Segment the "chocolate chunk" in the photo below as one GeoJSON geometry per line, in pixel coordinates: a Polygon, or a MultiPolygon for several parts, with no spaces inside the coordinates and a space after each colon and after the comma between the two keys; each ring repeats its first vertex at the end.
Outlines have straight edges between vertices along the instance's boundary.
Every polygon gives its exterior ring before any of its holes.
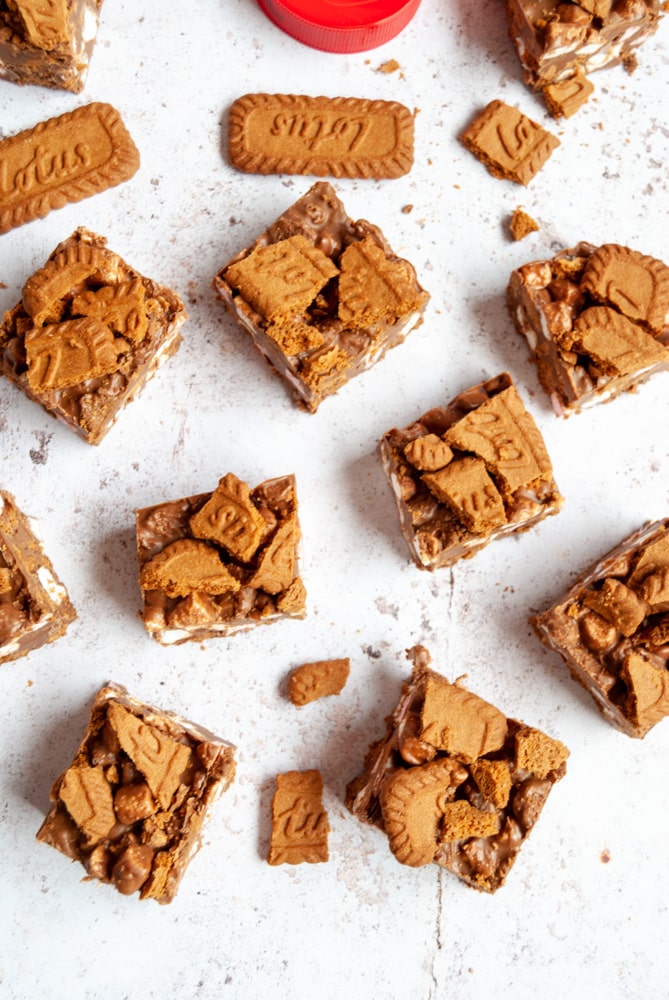
{"type": "Polygon", "coordinates": [[[556,414],[566,416],[635,388],[654,374],[669,368],[669,269],[662,262],[621,246],[610,244],[597,248],[585,242],[561,251],[550,260],[527,263],[512,272],[507,289],[507,304],[516,329],[526,340],[542,386],[549,395],[556,414]]]}
{"type": "Polygon", "coordinates": [[[322,401],[381,359],[389,349],[401,343],[410,331],[421,323],[429,296],[418,282],[413,265],[395,255],[379,229],[365,220],[351,220],[330,184],[318,182],[258,237],[254,244],[236,255],[216,275],[213,282],[217,294],[245,331],[250,334],[257,349],[287,383],[299,406],[315,413],[322,401]]]}
{"type": "Polygon", "coordinates": [[[0,490],[0,663],[17,659],[63,636],[76,616],[66,588],[58,578],[37,534],[38,521],[24,514],[18,507],[15,498],[8,492],[0,490]]]}
{"type": "Polygon", "coordinates": [[[0,78],[21,85],[36,85],[78,93],[83,90],[95,44],[102,0],[51,0],[47,3],[36,0],[11,0],[0,8],[0,78]]]}
{"type": "Polygon", "coordinates": [[[473,554],[494,539],[525,528],[560,509],[563,500],[553,479],[551,463],[539,430],[520,399],[509,375],[505,373],[461,393],[446,406],[433,409],[402,430],[392,428],[380,441],[381,460],[397,503],[402,532],[415,562],[421,568],[434,569],[446,566],[473,554]],[[430,466],[438,466],[434,471],[422,472],[430,466]]]}
{"type": "Polygon", "coordinates": [[[0,326],[0,365],[7,377],[33,400],[90,444],[100,443],[121,412],[180,345],[180,329],[187,317],[181,300],[172,291],[139,274],[118,255],[107,249],[105,238],[80,228],[54,250],[45,265],[26,280],[21,301],[6,314],[0,326]]]}
{"type": "Polygon", "coordinates": [[[163,645],[220,637],[289,617],[302,618],[305,613],[305,588],[299,576],[300,531],[294,477],[288,476],[266,481],[253,489],[230,472],[221,478],[214,492],[170,501],[136,511],[137,546],[140,584],[144,596],[143,619],[147,631],[163,645]]]}
{"type": "Polygon", "coordinates": [[[637,50],[655,33],[664,10],[661,0],[642,0],[632,3],[614,3],[610,0],[581,0],[577,3],[549,0],[505,0],[511,39],[516,48],[526,84],[536,89],[545,90],[546,86],[560,83],[620,64],[631,71],[636,64],[637,50]]]}

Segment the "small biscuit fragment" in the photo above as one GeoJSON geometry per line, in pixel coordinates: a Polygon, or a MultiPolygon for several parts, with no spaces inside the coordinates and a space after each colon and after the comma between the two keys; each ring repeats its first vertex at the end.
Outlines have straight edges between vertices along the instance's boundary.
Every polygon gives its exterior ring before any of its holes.
{"type": "Polygon", "coordinates": [[[547,735],[537,729],[527,726],[522,726],[515,734],[516,754],[516,761],[518,768],[531,772],[541,779],[546,778],[553,773],[563,774],[565,764],[570,752],[562,742],[547,735]]]}
{"type": "Polygon", "coordinates": [[[275,173],[340,177],[395,178],[407,173],[413,164],[414,120],[410,110],[398,102],[337,97],[333,98],[259,93],[246,95],[233,102],[229,118],[229,155],[234,166],[246,172],[266,174],[275,173]]]}
{"type": "Polygon", "coordinates": [[[329,824],[327,814],[322,805],[323,783],[319,770],[309,770],[304,772],[292,771],[277,775],[277,785],[272,805],[272,829],[268,861],[270,865],[325,862],[329,860],[328,845],[329,824]]]}
{"type": "Polygon", "coordinates": [[[109,104],[95,102],[48,120],[0,142],[0,233],[45,216],[53,209],[84,199],[131,178],[139,168],[139,153],[117,111],[109,104]]]}
{"type": "Polygon", "coordinates": [[[346,683],[350,670],[350,660],[345,658],[308,662],[294,669],[289,678],[289,698],[293,704],[301,706],[326,696],[339,695],[346,683]]]}
{"type": "Polygon", "coordinates": [[[557,138],[517,109],[498,100],[493,100],[486,107],[464,131],[460,137],[462,142],[484,165],[494,177],[513,181],[526,186],[542,167],[560,142],[557,138]]]}
{"type": "Polygon", "coordinates": [[[501,824],[499,815],[495,812],[489,812],[478,809],[465,800],[459,800],[445,805],[442,816],[439,834],[439,841],[444,843],[462,840],[469,837],[487,837],[499,833],[501,824]]]}
{"type": "Polygon", "coordinates": [[[532,217],[521,208],[517,207],[510,218],[508,223],[511,236],[516,241],[523,239],[531,233],[539,230],[539,225],[532,217]]]}
{"type": "Polygon", "coordinates": [[[584,73],[578,73],[573,76],[547,85],[543,89],[543,95],[549,113],[555,118],[569,118],[579,110],[588,100],[594,90],[594,86],[584,73]]]}

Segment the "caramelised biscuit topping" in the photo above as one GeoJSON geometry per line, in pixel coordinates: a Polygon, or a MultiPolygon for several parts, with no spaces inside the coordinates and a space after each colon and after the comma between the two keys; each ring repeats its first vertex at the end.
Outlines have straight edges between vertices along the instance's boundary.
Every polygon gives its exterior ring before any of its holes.
{"type": "Polygon", "coordinates": [[[303,617],[305,612],[305,590],[297,568],[301,536],[293,476],[266,481],[253,490],[232,473],[225,474],[213,492],[159,504],[136,512],[140,586],[144,597],[143,619],[146,629],[163,645],[224,635],[285,617],[303,617]]]}
{"type": "Polygon", "coordinates": [[[487,701],[429,669],[430,657],[422,645],[407,651],[415,667],[388,725],[387,736],[370,746],[363,773],[347,786],[347,806],[361,820],[377,824],[385,831],[393,854],[402,863],[414,867],[437,862],[456,874],[473,887],[492,892],[501,886],[523,843],[535,823],[553,784],[565,774],[568,751],[565,745],[534,728],[507,717],[487,701]]]}
{"type": "Polygon", "coordinates": [[[509,375],[503,374],[457,396],[448,406],[433,409],[403,430],[389,430],[380,443],[381,456],[398,504],[403,531],[417,565],[431,569],[450,564],[484,546],[492,538],[521,528],[560,509],[562,500],[553,478],[551,463],[539,430],[523,404],[509,375]]]}
{"type": "Polygon", "coordinates": [[[540,382],[549,395],[557,414],[566,415],[634,388],[655,373],[669,368],[669,267],[659,260],[618,244],[606,244],[599,247],[580,242],[576,247],[562,251],[550,260],[530,262],[512,272],[507,290],[507,304],[516,328],[526,339],[537,368],[540,382]]]}
{"type": "Polygon", "coordinates": [[[171,903],[188,864],[199,845],[199,834],[211,803],[230,785],[235,773],[234,746],[169,711],[162,711],[134,699],[121,685],[109,684],[98,692],[92,710],[90,722],[72,764],[56,779],[51,792],[52,806],[36,837],[83,864],[90,877],[112,885],[125,896],[139,891],[141,898],[152,898],[161,903],[171,903]]]}
{"type": "Polygon", "coordinates": [[[21,301],[5,316],[0,328],[0,350],[4,373],[30,397],[92,444],[98,444],[114,423],[121,409],[136,395],[164,361],[178,349],[186,313],[178,295],[138,273],[117,254],[107,248],[105,238],[80,228],[54,250],[45,265],[25,281],[21,301]]]}
{"type": "Polygon", "coordinates": [[[669,521],[651,522],[632,534],[583,574],[557,604],[530,620],[544,643],[564,658],[574,678],[590,692],[607,720],[628,735],[641,738],[669,713],[669,521]]]}

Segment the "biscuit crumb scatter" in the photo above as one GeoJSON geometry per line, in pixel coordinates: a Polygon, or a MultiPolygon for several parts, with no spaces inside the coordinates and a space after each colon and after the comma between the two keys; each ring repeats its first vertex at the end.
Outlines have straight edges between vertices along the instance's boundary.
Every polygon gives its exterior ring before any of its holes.
{"type": "Polygon", "coordinates": [[[512,238],[516,241],[523,239],[531,233],[539,230],[539,225],[534,219],[521,208],[517,207],[510,218],[509,223],[509,228],[512,238]]]}
{"type": "Polygon", "coordinates": [[[407,204],[403,206],[401,210],[403,214],[410,214],[413,210],[414,207],[413,204],[407,204]]]}
{"type": "Polygon", "coordinates": [[[377,72],[380,72],[388,74],[395,72],[400,69],[400,65],[396,59],[390,59],[383,63],[378,67],[377,72]]]}

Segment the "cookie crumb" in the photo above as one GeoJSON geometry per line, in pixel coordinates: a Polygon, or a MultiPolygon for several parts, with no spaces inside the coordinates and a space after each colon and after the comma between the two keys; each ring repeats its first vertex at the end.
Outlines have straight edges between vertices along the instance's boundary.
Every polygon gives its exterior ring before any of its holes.
{"type": "Polygon", "coordinates": [[[520,207],[517,207],[514,211],[508,222],[509,230],[513,240],[518,241],[523,239],[531,233],[539,230],[539,225],[533,218],[520,207]]]}

